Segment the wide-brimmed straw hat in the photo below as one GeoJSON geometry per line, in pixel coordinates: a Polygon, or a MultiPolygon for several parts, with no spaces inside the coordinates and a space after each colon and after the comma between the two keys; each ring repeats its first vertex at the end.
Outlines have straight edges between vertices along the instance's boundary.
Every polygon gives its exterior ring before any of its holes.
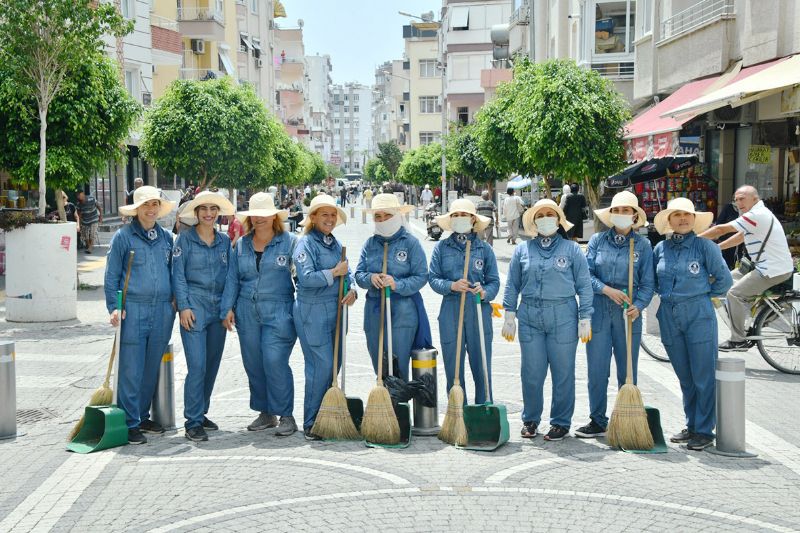
{"type": "Polygon", "coordinates": [[[698,234],[709,228],[713,220],[713,213],[709,212],[699,212],[695,210],[694,204],[689,198],[681,197],[669,201],[667,208],[659,212],[654,219],[654,225],[659,234],[666,234],[674,231],[669,224],[669,218],[672,213],[680,211],[696,215],[693,231],[698,234]]]}
{"type": "Polygon", "coordinates": [[[377,211],[382,211],[394,214],[406,214],[413,210],[413,206],[400,204],[398,197],[396,195],[388,193],[380,193],[372,198],[371,208],[366,211],[374,214],[377,211]]]}
{"type": "Polygon", "coordinates": [[[435,217],[436,222],[443,230],[452,231],[451,218],[452,214],[461,212],[468,213],[476,217],[476,221],[472,224],[475,231],[481,231],[487,227],[491,223],[492,219],[482,215],[477,214],[476,206],[473,202],[467,199],[457,199],[451,203],[448,213],[435,217]]]}
{"type": "Polygon", "coordinates": [[[325,207],[334,207],[337,211],[337,220],[336,227],[347,222],[347,215],[344,209],[343,209],[336,204],[336,200],[331,196],[326,194],[319,194],[311,200],[307,217],[299,225],[305,226],[311,223],[311,216],[319,209],[325,207]]]}
{"type": "Polygon", "coordinates": [[[198,223],[195,213],[196,208],[203,205],[216,205],[219,209],[219,215],[224,216],[229,216],[234,214],[235,210],[234,206],[229,200],[219,193],[208,191],[202,191],[194,197],[195,198],[183,206],[182,211],[179,217],[182,222],[188,225],[194,225],[198,223]]]}
{"type": "Polygon", "coordinates": [[[536,214],[544,208],[549,208],[556,212],[561,226],[565,231],[569,231],[574,225],[567,220],[562,209],[552,199],[541,199],[536,202],[533,207],[525,211],[522,218],[523,226],[525,232],[534,237],[538,235],[538,230],[534,221],[536,214]]]}
{"type": "Polygon", "coordinates": [[[277,215],[280,220],[285,221],[289,214],[287,210],[281,210],[276,208],[273,195],[263,192],[259,192],[250,197],[248,205],[248,210],[237,212],[236,217],[240,222],[244,222],[247,218],[252,216],[259,217],[267,217],[277,215]]]}
{"type": "Polygon", "coordinates": [[[628,207],[633,208],[639,217],[632,227],[635,229],[643,226],[647,224],[647,219],[646,214],[643,209],[639,207],[637,197],[632,193],[628,191],[623,191],[616,194],[612,199],[611,206],[608,208],[594,210],[595,215],[600,219],[603,224],[610,228],[613,226],[611,219],[611,209],[617,207],[628,207]]]}
{"type": "Polygon", "coordinates": [[[161,197],[160,189],[152,186],[142,186],[134,191],[133,202],[132,204],[119,207],[119,214],[126,216],[136,216],[138,208],[148,201],[154,200],[158,200],[160,204],[160,209],[157,217],[160,218],[165,216],[171,212],[175,205],[175,203],[161,197]]]}

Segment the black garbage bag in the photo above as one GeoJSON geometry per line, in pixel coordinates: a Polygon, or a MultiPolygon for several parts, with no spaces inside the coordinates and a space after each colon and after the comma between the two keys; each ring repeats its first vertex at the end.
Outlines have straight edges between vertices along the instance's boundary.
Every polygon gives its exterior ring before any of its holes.
{"type": "Polygon", "coordinates": [[[437,395],[435,378],[433,374],[424,374],[418,379],[411,382],[415,385],[412,387],[415,391],[414,395],[414,399],[426,407],[436,407],[436,395],[437,395]]]}
{"type": "Polygon", "coordinates": [[[388,390],[394,404],[395,403],[406,403],[414,397],[415,388],[401,378],[396,376],[387,376],[384,380],[384,385],[388,390]]]}

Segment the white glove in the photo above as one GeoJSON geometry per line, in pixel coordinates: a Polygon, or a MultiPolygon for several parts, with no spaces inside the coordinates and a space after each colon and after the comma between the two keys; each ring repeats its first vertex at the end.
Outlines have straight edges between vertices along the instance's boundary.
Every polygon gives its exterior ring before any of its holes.
{"type": "Polygon", "coordinates": [[[580,319],[578,323],[578,336],[583,343],[586,343],[590,341],[592,337],[591,323],[591,319],[587,318],[588,319],[580,319]]]}
{"type": "Polygon", "coordinates": [[[515,337],[516,328],[516,324],[515,320],[516,314],[515,312],[506,310],[505,313],[505,321],[502,328],[501,334],[507,341],[512,342],[515,337]]]}

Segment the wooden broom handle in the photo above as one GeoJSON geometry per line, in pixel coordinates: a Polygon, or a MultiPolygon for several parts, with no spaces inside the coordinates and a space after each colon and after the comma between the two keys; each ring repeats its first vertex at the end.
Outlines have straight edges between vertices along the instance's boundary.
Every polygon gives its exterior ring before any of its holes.
{"type": "MultiPolygon", "coordinates": [[[[632,355],[632,320],[626,311],[625,320],[627,321],[626,336],[627,359],[626,384],[632,384],[633,382],[632,376],[633,372],[632,355]]],[[[633,301],[633,281],[634,259],[634,235],[631,235],[629,241],[629,254],[628,277],[628,296],[632,303],[633,301]]]]}
{"type": "MultiPolygon", "coordinates": [[[[462,292],[461,295],[460,302],[459,315],[457,329],[457,345],[455,369],[454,384],[456,386],[460,386],[460,367],[461,345],[463,330],[463,324],[466,296],[466,292],[462,292]]],[[[467,240],[466,242],[464,267],[462,279],[467,279],[469,268],[470,251],[471,247],[471,241],[467,240]]]]}
{"type": "MultiPolygon", "coordinates": [[[[380,293],[380,313],[379,332],[378,355],[378,374],[377,378],[379,387],[383,385],[383,346],[384,330],[385,308],[385,291],[381,290],[380,293]]],[[[384,248],[382,266],[382,273],[384,276],[387,272],[388,242],[384,242],[384,248]]]]}
{"type": "MultiPolygon", "coordinates": [[[[133,260],[135,252],[131,250],[128,257],[127,267],[122,296],[122,308],[124,311],[124,305],[130,277],[133,260]]],[[[113,366],[116,355],[116,343],[115,341],[109,361],[106,375],[104,383],[104,387],[108,387],[113,366]]],[[[122,321],[121,311],[120,313],[119,320],[122,321]]]]}
{"type": "MultiPolygon", "coordinates": [[[[340,276],[339,283],[337,305],[337,314],[335,331],[333,359],[332,382],[332,387],[338,387],[338,361],[341,327],[342,304],[344,284],[345,278],[347,274],[345,273],[344,275],[340,276]]],[[[342,248],[340,261],[346,261],[346,247],[343,246],[342,248]]]]}

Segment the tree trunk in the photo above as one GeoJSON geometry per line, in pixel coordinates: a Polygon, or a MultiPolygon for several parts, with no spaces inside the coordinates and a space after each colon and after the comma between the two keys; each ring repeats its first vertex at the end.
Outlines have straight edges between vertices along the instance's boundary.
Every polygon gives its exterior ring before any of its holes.
{"type": "Polygon", "coordinates": [[[47,116],[48,110],[40,108],[39,110],[40,126],[40,139],[39,162],[39,216],[45,216],[46,212],[46,142],[47,116]]]}
{"type": "Polygon", "coordinates": [[[600,207],[600,198],[599,187],[594,187],[588,178],[584,178],[582,184],[586,194],[589,204],[592,209],[596,209],[600,207]]]}
{"type": "Polygon", "coordinates": [[[202,179],[200,185],[199,183],[199,188],[201,191],[205,189],[207,178],[207,172],[205,168],[203,168],[202,173],[202,179]]]}
{"type": "Polygon", "coordinates": [[[65,210],[65,206],[62,194],[63,194],[62,189],[58,188],[55,191],[55,195],[58,214],[60,221],[65,222],[67,221],[65,210]]]}
{"type": "Polygon", "coordinates": [[[550,199],[552,199],[552,193],[550,185],[550,180],[552,176],[548,175],[546,175],[544,179],[545,193],[545,198],[550,199]]]}

